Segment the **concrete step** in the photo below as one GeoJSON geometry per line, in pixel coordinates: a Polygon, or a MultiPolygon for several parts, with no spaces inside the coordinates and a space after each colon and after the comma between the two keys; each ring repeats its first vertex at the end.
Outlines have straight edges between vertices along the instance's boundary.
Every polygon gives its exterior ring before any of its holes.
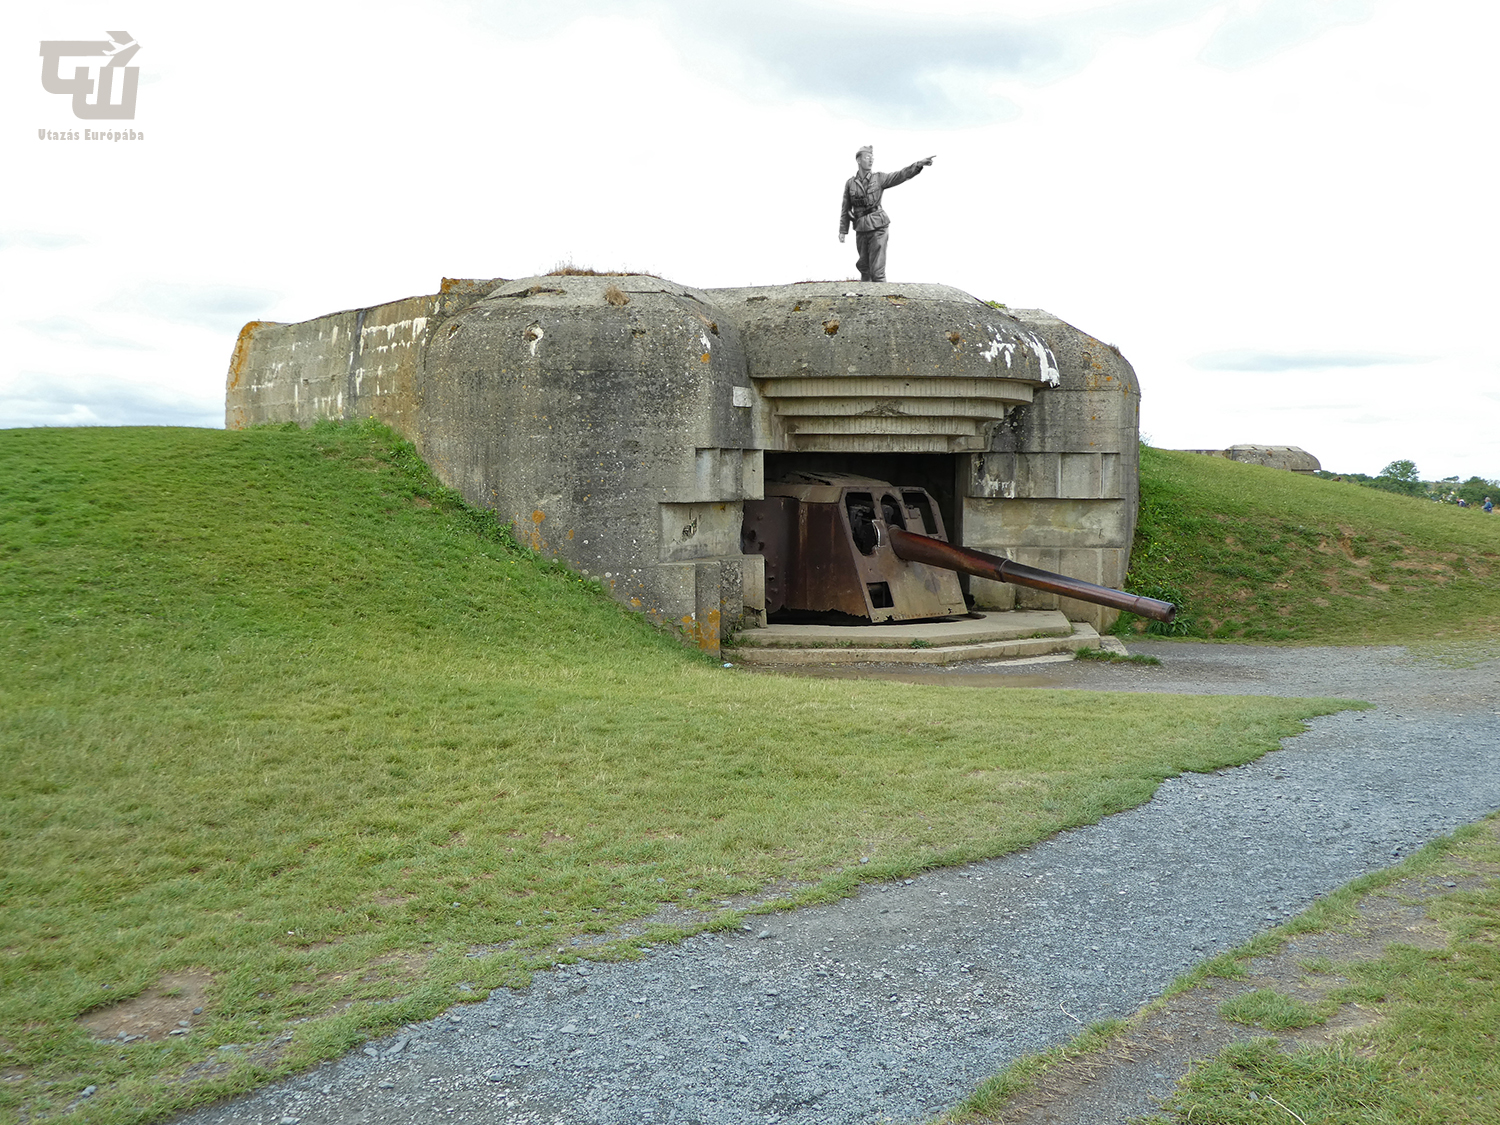
{"type": "Polygon", "coordinates": [[[759,665],[794,665],[866,663],[949,664],[963,661],[1016,659],[1100,647],[1101,638],[1089,624],[1069,622],[1060,612],[1031,610],[987,613],[966,618],[896,625],[854,626],[776,625],[737,633],[734,646],[724,649],[725,661],[759,665]]]}
{"type": "Polygon", "coordinates": [[[980,613],[964,617],[931,621],[873,625],[798,625],[774,624],[737,633],[736,642],[739,646],[761,648],[840,647],[881,648],[907,648],[916,639],[933,646],[1020,639],[1042,636],[1068,637],[1072,632],[1072,624],[1058,610],[1022,610],[1018,611],[980,613]]]}

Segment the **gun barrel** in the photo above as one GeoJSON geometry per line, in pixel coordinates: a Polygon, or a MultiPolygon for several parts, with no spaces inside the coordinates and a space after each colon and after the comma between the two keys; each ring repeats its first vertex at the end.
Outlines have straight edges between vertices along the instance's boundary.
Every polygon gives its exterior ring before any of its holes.
{"type": "Polygon", "coordinates": [[[960,572],[987,579],[1019,585],[1131,612],[1143,617],[1169,623],[1175,615],[1176,607],[1172,603],[1133,594],[1032,567],[1010,560],[893,527],[888,527],[889,540],[894,553],[901,559],[960,572]]]}

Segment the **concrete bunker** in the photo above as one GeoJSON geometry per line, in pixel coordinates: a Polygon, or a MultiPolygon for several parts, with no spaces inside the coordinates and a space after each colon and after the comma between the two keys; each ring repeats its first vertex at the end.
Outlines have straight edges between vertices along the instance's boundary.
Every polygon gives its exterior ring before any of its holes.
{"type": "MultiPolygon", "coordinates": [[[[226,422],[231,428],[259,423],[376,416],[411,440],[443,482],[511,523],[520,539],[605,582],[615,597],[717,651],[723,630],[764,624],[768,610],[766,556],[756,550],[748,511],[811,477],[860,477],[924,496],[913,505],[900,495],[898,517],[942,532],[950,542],[1107,586],[1123,585],[1136,513],[1139,390],[1134,373],[1118,351],[1042,311],[997,308],[947,285],[843,282],[702,291],[649,275],[563,276],[443,282],[440,293],[285,325],[252,322],[239,335],[227,383],[226,422]]],[[[1105,627],[1115,610],[975,576],[963,582],[948,576],[979,609],[1059,608],[1071,619],[1105,627]]],[[[875,580],[869,610],[895,609],[896,594],[879,590],[875,580]]]]}

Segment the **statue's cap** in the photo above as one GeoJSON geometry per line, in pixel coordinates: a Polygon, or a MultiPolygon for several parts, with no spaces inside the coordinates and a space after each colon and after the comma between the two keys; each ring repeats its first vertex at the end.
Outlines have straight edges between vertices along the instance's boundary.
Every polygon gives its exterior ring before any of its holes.
{"type": "Polygon", "coordinates": [[[873,155],[873,147],[870,145],[865,145],[858,149],[856,153],[856,158],[866,154],[873,155]]]}

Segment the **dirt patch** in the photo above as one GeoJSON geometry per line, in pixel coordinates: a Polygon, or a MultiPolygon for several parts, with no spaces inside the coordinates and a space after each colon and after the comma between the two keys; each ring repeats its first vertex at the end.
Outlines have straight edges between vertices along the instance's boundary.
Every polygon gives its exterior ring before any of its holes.
{"type": "Polygon", "coordinates": [[[138,1039],[158,1041],[173,1035],[188,1035],[196,1024],[201,1021],[209,1005],[207,993],[214,979],[207,970],[191,969],[165,975],[153,986],[141,994],[79,1016],[76,1022],[89,1030],[97,1039],[133,1042],[138,1039]]]}
{"type": "Polygon", "coordinates": [[[971,1119],[995,1125],[1087,1125],[1122,1122],[1156,1110],[1194,1063],[1210,1058],[1232,1043],[1273,1036],[1288,1050],[1351,1036],[1357,1044],[1361,1031],[1383,1019],[1379,1008],[1345,1002],[1324,1023],[1282,1033],[1231,1022],[1218,1015],[1219,1006],[1227,999],[1260,989],[1272,989],[1315,1006],[1350,981],[1339,973],[1340,965],[1378,959],[1392,943],[1434,951],[1447,945],[1450,936],[1428,914],[1428,906],[1445,894],[1486,885],[1494,873],[1477,873],[1467,876],[1428,877],[1401,881],[1363,899],[1354,920],[1329,932],[1295,936],[1276,953],[1249,961],[1247,977],[1239,980],[1212,979],[1138,1015],[1127,1030],[1098,1051],[1050,1066],[1028,1089],[1011,1098],[996,1115],[971,1119]]]}

